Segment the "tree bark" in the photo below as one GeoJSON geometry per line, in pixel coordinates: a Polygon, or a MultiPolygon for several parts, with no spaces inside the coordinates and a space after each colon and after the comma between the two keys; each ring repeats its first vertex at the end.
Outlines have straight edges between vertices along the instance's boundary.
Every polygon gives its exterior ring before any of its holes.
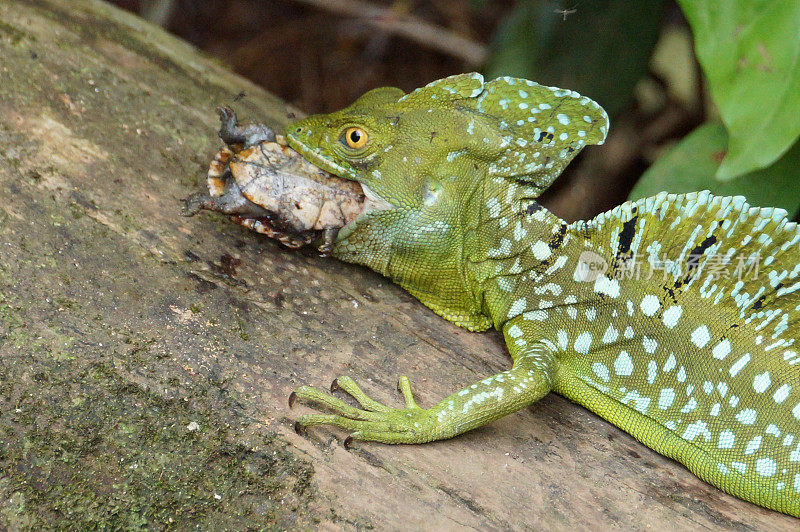
{"type": "Polygon", "coordinates": [[[282,126],[288,106],[160,29],[96,0],[0,0],[0,496],[0,525],[13,529],[63,526],[248,528],[369,528],[597,530],[601,528],[774,530],[798,526],[796,520],[727,496],[585,410],[553,394],[532,407],[456,439],[422,446],[387,446],[360,442],[349,452],[341,444],[344,433],[318,427],[296,436],[291,424],[302,409],[288,410],[287,396],[299,384],[327,385],[336,375],[350,374],[380,401],[400,405],[394,384],[401,373],[410,376],[422,405],[431,405],[454,390],[509,365],[497,334],[470,334],[446,323],[387,280],[371,272],[305,252],[292,252],[215,214],[181,218],[180,199],[202,188],[208,162],[219,145],[214,105],[232,102],[242,90],[247,95],[235,104],[241,118],[282,126]]]}

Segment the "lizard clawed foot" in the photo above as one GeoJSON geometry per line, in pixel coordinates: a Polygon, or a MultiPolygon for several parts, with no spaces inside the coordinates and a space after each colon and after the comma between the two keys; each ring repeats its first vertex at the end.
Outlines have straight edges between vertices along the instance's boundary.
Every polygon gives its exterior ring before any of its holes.
{"type": "Polygon", "coordinates": [[[370,398],[361,389],[351,377],[338,377],[331,385],[331,392],[338,390],[346,392],[358,402],[361,408],[357,408],[330,394],[309,386],[300,387],[289,396],[290,408],[298,398],[313,409],[333,412],[330,414],[309,414],[301,416],[295,423],[295,430],[299,433],[306,427],[316,425],[333,425],[352,432],[345,440],[345,448],[354,440],[376,441],[386,443],[420,443],[436,439],[436,417],[428,410],[420,408],[414,400],[409,379],[404,376],[399,378],[398,387],[405,399],[405,408],[397,409],[382,404],[370,398]]]}

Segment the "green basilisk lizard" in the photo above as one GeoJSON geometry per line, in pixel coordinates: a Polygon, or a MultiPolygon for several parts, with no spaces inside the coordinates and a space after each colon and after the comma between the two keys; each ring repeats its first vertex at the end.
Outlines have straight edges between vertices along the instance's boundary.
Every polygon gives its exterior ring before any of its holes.
{"type": "Polygon", "coordinates": [[[366,265],[397,282],[442,317],[474,332],[494,328],[503,332],[513,363],[510,369],[455,392],[430,409],[417,406],[407,377],[398,379],[406,407],[393,409],[369,398],[350,377],[340,377],[333,383],[359,401],[360,409],[313,387],[300,387],[291,396],[329,413],[302,415],[297,426],[330,424],[349,431],[351,439],[395,443],[419,443],[449,438],[523,408],[554,391],[590,409],[660,453],[681,462],[702,479],[734,495],[772,509],[800,517],[800,350],[796,344],[800,311],[800,232],[781,209],[750,208],[741,197],[715,197],[708,193],[664,194],[622,205],[591,220],[567,224],[535,202],[583,146],[603,143],[610,122],[599,104],[575,92],[508,77],[485,82],[480,74],[464,74],[440,80],[407,94],[396,88],[373,89],[343,111],[301,119],[286,128],[287,143],[314,164],[340,177],[360,182],[368,198],[366,210],[339,232],[331,253],[344,261],[366,265]],[[626,275],[634,261],[658,272],[654,275],[626,275]],[[748,267],[747,275],[720,275],[720,265],[748,267]]]}

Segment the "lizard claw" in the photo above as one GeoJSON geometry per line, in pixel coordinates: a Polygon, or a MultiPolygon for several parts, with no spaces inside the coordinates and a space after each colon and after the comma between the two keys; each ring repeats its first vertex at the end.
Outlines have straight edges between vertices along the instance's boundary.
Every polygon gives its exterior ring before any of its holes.
{"type": "Polygon", "coordinates": [[[296,399],[300,399],[313,409],[330,412],[330,414],[306,414],[297,419],[295,426],[296,430],[315,425],[332,425],[351,431],[350,435],[344,440],[344,447],[349,449],[353,441],[358,440],[377,441],[387,443],[418,443],[436,439],[436,418],[428,410],[420,408],[411,397],[410,384],[406,377],[400,377],[399,388],[405,397],[406,407],[399,409],[384,405],[372,399],[349,377],[339,377],[333,381],[330,388],[332,393],[338,390],[346,392],[359,403],[360,408],[354,407],[333,395],[309,386],[300,387],[290,395],[290,404],[294,404],[296,399]]]}

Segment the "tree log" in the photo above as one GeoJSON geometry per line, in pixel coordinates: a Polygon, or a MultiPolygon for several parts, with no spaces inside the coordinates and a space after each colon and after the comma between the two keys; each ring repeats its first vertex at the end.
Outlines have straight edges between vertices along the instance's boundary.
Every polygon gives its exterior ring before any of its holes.
{"type": "Polygon", "coordinates": [[[322,426],[296,436],[291,423],[303,409],[288,410],[287,395],[300,384],[325,386],[337,375],[350,374],[380,401],[400,405],[395,378],[408,374],[424,406],[509,364],[500,338],[496,333],[470,334],[443,321],[393,284],[370,271],[304,252],[292,252],[213,213],[182,219],[179,200],[202,188],[208,162],[219,144],[214,106],[235,101],[240,117],[281,127],[287,119],[287,106],[179,40],[140,19],[95,0],[0,0],[0,527],[15,529],[50,527],[252,528],[509,529],[596,530],[601,528],[778,530],[797,527],[797,520],[727,496],[585,410],[553,394],[526,410],[455,439],[416,447],[359,443],[349,452],[342,445],[343,433],[322,426]]]}

